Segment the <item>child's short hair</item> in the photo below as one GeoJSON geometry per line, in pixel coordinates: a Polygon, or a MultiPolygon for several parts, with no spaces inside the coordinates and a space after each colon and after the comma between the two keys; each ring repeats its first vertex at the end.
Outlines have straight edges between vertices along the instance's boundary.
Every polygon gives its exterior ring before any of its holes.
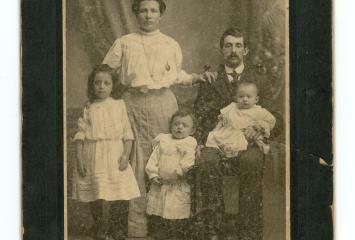
{"type": "Polygon", "coordinates": [[[241,86],[255,86],[255,88],[257,92],[257,95],[259,91],[257,83],[253,81],[249,80],[245,80],[239,83],[237,88],[235,90],[235,94],[237,94],[238,90],[241,86]]]}
{"type": "Polygon", "coordinates": [[[193,130],[197,129],[196,128],[196,119],[193,113],[192,113],[188,111],[183,110],[179,110],[173,114],[170,120],[169,125],[169,129],[171,133],[171,130],[172,124],[175,118],[178,117],[183,117],[190,116],[193,122],[193,130]]]}
{"type": "Polygon", "coordinates": [[[91,103],[92,102],[97,98],[95,94],[94,87],[94,83],[95,77],[98,73],[102,72],[107,73],[111,76],[112,82],[112,89],[111,96],[114,98],[120,98],[120,96],[123,90],[123,85],[120,84],[118,75],[115,70],[108,65],[106,64],[102,64],[94,66],[92,71],[88,78],[87,95],[91,103]]]}

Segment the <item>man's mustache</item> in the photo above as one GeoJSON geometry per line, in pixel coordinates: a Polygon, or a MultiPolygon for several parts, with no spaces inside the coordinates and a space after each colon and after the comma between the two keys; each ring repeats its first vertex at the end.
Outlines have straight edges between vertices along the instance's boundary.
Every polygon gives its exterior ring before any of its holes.
{"type": "Polygon", "coordinates": [[[229,56],[229,58],[233,58],[238,57],[239,59],[239,56],[235,53],[231,53],[229,56]]]}

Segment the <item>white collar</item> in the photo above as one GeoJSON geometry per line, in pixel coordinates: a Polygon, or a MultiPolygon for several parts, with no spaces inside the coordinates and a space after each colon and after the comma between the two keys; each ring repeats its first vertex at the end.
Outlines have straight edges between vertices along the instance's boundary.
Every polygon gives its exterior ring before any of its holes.
{"type": "Polygon", "coordinates": [[[226,65],[225,66],[225,70],[227,74],[230,74],[234,72],[234,71],[239,74],[241,74],[243,71],[245,67],[243,62],[242,64],[235,68],[234,69],[229,67],[226,65]]]}
{"type": "Polygon", "coordinates": [[[140,34],[147,36],[151,36],[158,35],[160,32],[160,30],[158,29],[151,32],[146,32],[140,29],[138,30],[140,34]]]}

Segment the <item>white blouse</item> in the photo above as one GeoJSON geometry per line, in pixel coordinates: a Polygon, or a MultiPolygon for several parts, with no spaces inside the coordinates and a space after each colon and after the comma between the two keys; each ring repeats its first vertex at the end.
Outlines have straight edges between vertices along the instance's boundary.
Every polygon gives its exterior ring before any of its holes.
{"type": "Polygon", "coordinates": [[[146,87],[149,89],[159,89],[163,87],[170,87],[171,84],[177,83],[192,84],[192,76],[181,69],[182,59],[182,53],[179,44],[172,38],[163,34],[158,30],[150,33],[140,32],[126,35],[116,40],[104,59],[102,64],[107,64],[111,67],[117,70],[122,84],[132,87],[146,87]]]}

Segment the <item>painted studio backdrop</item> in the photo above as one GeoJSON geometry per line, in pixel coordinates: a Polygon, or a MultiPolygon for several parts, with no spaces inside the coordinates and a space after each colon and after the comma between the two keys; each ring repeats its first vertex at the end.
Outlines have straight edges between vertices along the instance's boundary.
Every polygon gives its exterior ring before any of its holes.
{"type": "MultiPolygon", "coordinates": [[[[261,74],[267,75],[267,80],[271,83],[275,108],[284,117],[285,95],[285,0],[166,0],[167,8],[160,25],[160,29],[163,33],[172,37],[181,45],[183,56],[183,69],[189,73],[202,73],[206,64],[211,66],[214,71],[222,61],[222,56],[219,50],[219,39],[221,35],[227,28],[235,26],[244,29],[247,34],[249,51],[246,64],[252,67],[261,74]]],[[[91,222],[89,210],[85,204],[71,200],[71,183],[72,169],[75,159],[75,145],[71,140],[77,128],[77,120],[87,100],[86,92],[87,78],[94,66],[101,63],[104,57],[116,38],[138,30],[135,17],[131,10],[132,0],[66,0],[66,78],[67,128],[68,210],[68,221],[69,239],[77,239],[70,237],[79,235],[91,222]]],[[[285,165],[284,132],[272,143],[274,149],[267,158],[264,181],[264,239],[285,239],[286,220],[285,183],[285,165]]],[[[180,104],[187,108],[192,108],[196,95],[196,88],[180,87],[173,86],[173,90],[180,104]]]]}

